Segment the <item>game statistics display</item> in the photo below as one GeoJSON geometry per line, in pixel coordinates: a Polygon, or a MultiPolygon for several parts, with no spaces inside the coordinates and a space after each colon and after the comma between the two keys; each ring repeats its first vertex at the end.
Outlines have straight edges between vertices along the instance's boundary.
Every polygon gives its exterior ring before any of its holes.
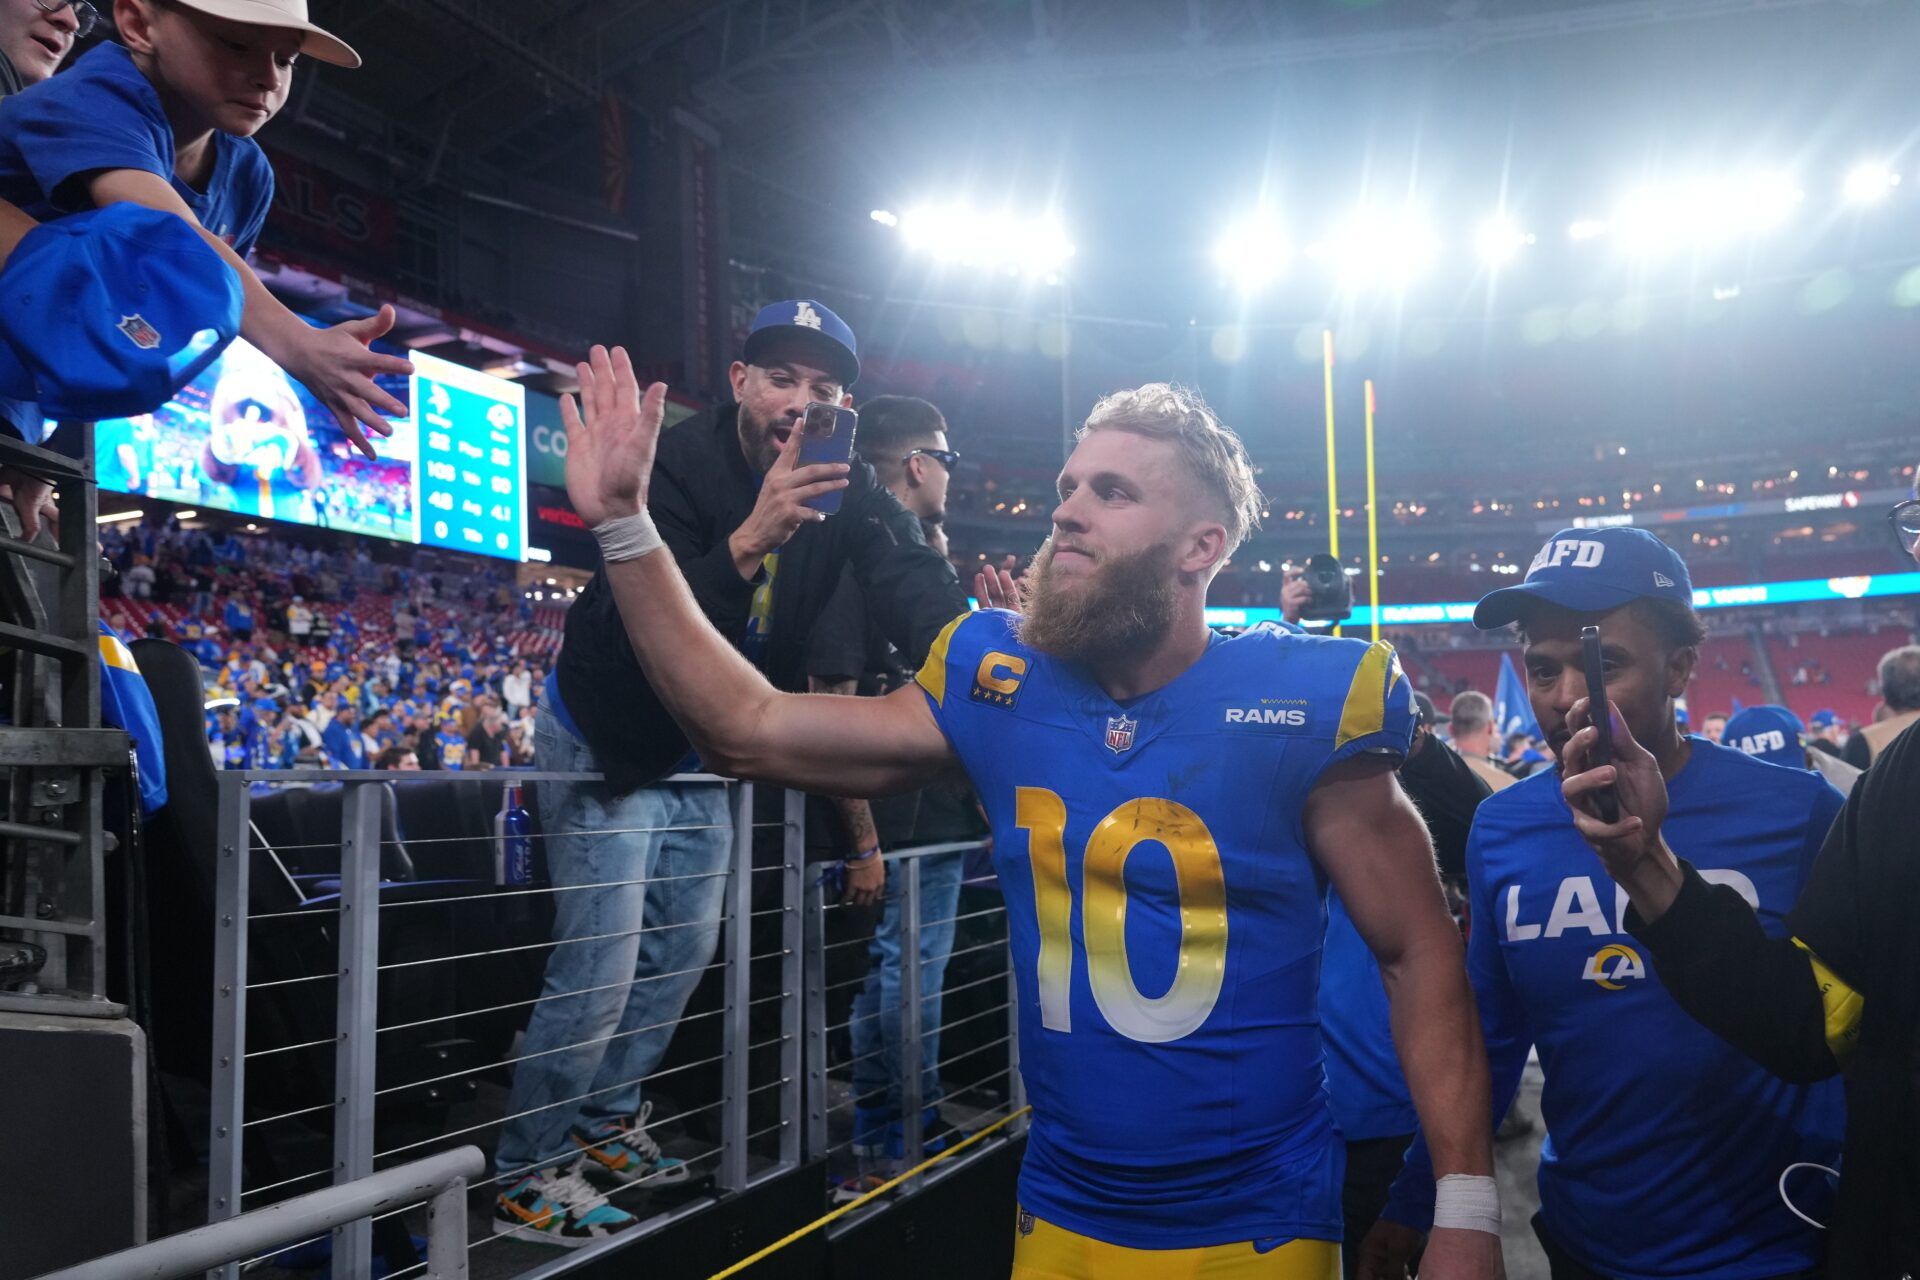
{"type": "Polygon", "coordinates": [[[419,462],[414,469],[416,540],[423,544],[517,560],[523,559],[526,537],[525,389],[521,386],[418,351],[409,355],[415,367],[411,388],[419,462]]]}
{"type": "Polygon", "coordinates": [[[96,474],[100,488],[167,501],[518,561],[526,558],[526,391],[522,386],[419,351],[408,353],[417,370],[411,378],[377,379],[384,389],[411,406],[410,416],[393,421],[393,435],[373,440],[378,457],[370,461],[352,447],[328,410],[243,338],[151,415],[99,422],[95,429],[96,474]]]}

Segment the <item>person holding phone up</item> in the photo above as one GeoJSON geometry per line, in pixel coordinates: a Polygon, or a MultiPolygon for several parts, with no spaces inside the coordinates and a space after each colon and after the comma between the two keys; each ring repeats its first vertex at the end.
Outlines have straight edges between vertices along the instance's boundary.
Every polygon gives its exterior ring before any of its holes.
{"type": "MultiPolygon", "coordinates": [[[[636,662],[603,568],[570,608],[555,670],[542,685],[534,734],[536,767],[542,771],[603,773],[605,783],[536,783],[551,878],[556,885],[606,886],[556,894],[555,940],[603,938],[554,948],[544,981],[547,992],[582,994],[535,1004],[495,1160],[504,1186],[495,1208],[495,1233],[572,1248],[627,1230],[636,1220],[578,1174],[617,1184],[681,1182],[688,1174],[647,1136],[639,1080],[656,1068],[717,941],[731,831],[725,793],[716,786],[660,783],[678,767],[694,767],[688,744],[636,662]],[[677,975],[632,986],[636,976],[677,975]]],[[[801,425],[810,404],[845,407],[859,371],[855,335],[840,317],[815,300],[788,300],[761,308],[729,373],[733,401],[677,424],[661,440],[651,477],[652,510],[662,536],[704,616],[780,689],[804,690],[807,641],[846,569],[852,570],[879,630],[917,665],[945,624],[967,609],[966,597],[950,564],[925,544],[918,519],[876,480],[869,466],[800,465],[801,425]],[[817,504],[831,492],[841,500],[830,518],[817,504]]]]}
{"type": "MultiPolygon", "coordinates": [[[[1644,529],[1560,531],[1539,551],[1524,581],[1483,598],[1473,620],[1481,628],[1518,627],[1531,705],[1562,767],[1522,780],[1479,805],[1466,852],[1473,920],[1467,962],[1487,1043],[1496,1121],[1510,1106],[1530,1049],[1537,1049],[1545,1077],[1541,1105],[1548,1132],[1539,1173],[1541,1208],[1533,1223],[1556,1280],[1704,1277],[1757,1280],[1818,1274],[1820,1234],[1784,1204],[1776,1186],[1790,1164],[1833,1164],[1845,1116],[1837,1084],[1791,1084],[1777,1079],[1688,1016],[1655,976],[1646,947],[1628,933],[1627,901],[1583,836],[1562,789],[1598,736],[1581,717],[1590,695],[1581,631],[1598,627],[1597,664],[1622,748],[1632,742],[1654,763],[1670,797],[1664,826],[1674,847],[1687,849],[1705,882],[1729,887],[1777,937],[1842,802],[1837,792],[1812,772],[1781,769],[1679,730],[1674,716],[1704,637],[1682,558],[1644,529]]],[[[1380,1221],[1363,1244],[1360,1277],[1401,1279],[1418,1247],[1434,1194],[1423,1141],[1415,1141],[1380,1221]]],[[[1791,1184],[1798,1208],[1819,1219],[1826,1189],[1818,1176],[1791,1184]]]]}
{"type": "MultiPolygon", "coordinates": [[[[1618,734],[1615,765],[1597,766],[1588,747],[1595,733],[1576,708],[1565,785],[1580,830],[1629,899],[1626,925],[1657,966],[1658,977],[1682,1008],[1784,1081],[1829,1080],[1845,1069],[1849,1117],[1842,1160],[1821,1162],[1840,1173],[1826,1266],[1833,1280],[1894,1280],[1920,1273],[1920,1179],[1915,1176],[1915,1151],[1920,1147],[1920,929],[1920,861],[1913,856],[1920,809],[1920,728],[1910,727],[1885,746],[1853,787],[1783,928],[1713,882],[1693,833],[1675,825],[1673,784],[1638,740],[1618,734]],[[1588,792],[1601,786],[1617,792],[1620,816],[1609,824],[1588,801],[1588,792]]],[[[1904,555],[1920,563],[1920,492],[1887,512],[1904,555]]],[[[1802,1170],[1798,1178],[1824,1182],[1823,1173],[1802,1170]]]]}

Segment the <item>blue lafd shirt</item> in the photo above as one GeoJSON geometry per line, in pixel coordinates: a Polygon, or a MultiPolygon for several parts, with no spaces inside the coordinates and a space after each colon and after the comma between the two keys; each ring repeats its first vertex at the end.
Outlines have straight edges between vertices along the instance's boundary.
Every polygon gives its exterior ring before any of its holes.
{"type": "MultiPolygon", "coordinates": [[[[1576,830],[1555,770],[1533,776],[1485,801],[1477,812],[1467,856],[1472,904],[1469,968],[1487,1041],[1497,1117],[1511,1104],[1530,1047],[1537,1047],[1544,1072],[1542,1109],[1548,1133],[1539,1174],[1543,1221],[1551,1235],[1581,1263],[1620,1280],[1774,1277],[1818,1264],[1819,1233],[1786,1210],[1776,1190],[1781,1172],[1795,1161],[1837,1166],[1844,1105],[1840,1081],[1802,1087],[1782,1082],[1681,1011],[1621,922],[1628,902],[1576,830]]],[[[1843,798],[1814,773],[1770,765],[1694,735],[1690,760],[1670,784],[1664,838],[1712,883],[1731,885],[1752,904],[1767,931],[1778,938],[1843,798]]],[[[1431,1220],[1432,1176],[1424,1141],[1416,1142],[1388,1204],[1387,1217],[1424,1228],[1431,1220]]],[[[1796,1187],[1796,1203],[1817,1218],[1824,1216],[1817,1174],[1796,1187]]]]}
{"type": "Polygon", "coordinates": [[[197,190],[175,176],[175,137],[155,88],[136,67],[127,48],[108,41],[85,53],[66,71],[0,103],[0,196],[41,222],[93,208],[91,198],[77,178],[102,170],[147,171],[168,180],[202,225],[245,257],[253,248],[271,205],[274,184],[271,166],[256,141],[217,132],[213,135],[216,160],[205,190],[197,190]]]}
{"type": "Polygon", "coordinates": [[[1014,615],[994,610],[960,617],[938,637],[917,679],[992,820],[995,869],[1005,892],[1018,993],[1022,1070],[1034,1118],[1019,1190],[1022,1207],[1057,1225],[1122,1247],[1163,1249],[1294,1238],[1341,1239],[1341,1154],[1327,1110],[1318,1004],[1326,881],[1305,847],[1301,821],[1306,797],[1330,764],[1370,751],[1396,759],[1408,750],[1414,721],[1410,688],[1389,645],[1259,630],[1214,642],[1200,660],[1165,687],[1121,705],[1081,669],[1029,650],[1014,637],[1014,615]]]}

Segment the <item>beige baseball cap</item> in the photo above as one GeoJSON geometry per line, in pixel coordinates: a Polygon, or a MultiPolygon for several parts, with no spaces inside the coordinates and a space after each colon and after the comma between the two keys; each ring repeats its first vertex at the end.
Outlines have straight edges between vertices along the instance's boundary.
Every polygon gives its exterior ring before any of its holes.
{"type": "Polygon", "coordinates": [[[351,69],[361,66],[361,58],[354,49],[335,36],[309,21],[306,0],[175,0],[181,6],[219,18],[253,25],[298,30],[305,33],[300,53],[329,64],[351,69]]]}

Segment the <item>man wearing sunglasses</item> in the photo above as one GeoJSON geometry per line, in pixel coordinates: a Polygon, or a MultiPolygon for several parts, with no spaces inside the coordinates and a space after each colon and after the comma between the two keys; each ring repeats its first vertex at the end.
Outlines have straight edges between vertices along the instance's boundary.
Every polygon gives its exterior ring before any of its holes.
{"type": "MultiPolygon", "coordinates": [[[[1783,1079],[1803,1083],[1846,1072],[1848,1116],[1826,1275],[1875,1280],[1920,1272],[1920,1182],[1912,1174],[1913,1153],[1920,1148],[1920,936],[1920,862],[1914,858],[1914,832],[1920,829],[1920,729],[1910,725],[1882,749],[1852,791],[1813,865],[1805,888],[1787,920],[1790,938],[1770,939],[1741,895],[1727,887],[1709,886],[1661,832],[1669,798],[1655,759],[1615,722],[1615,765],[1589,766],[1595,733],[1583,699],[1568,716],[1575,733],[1564,750],[1564,789],[1580,831],[1630,898],[1627,927],[1651,951],[1654,972],[1688,1013],[1783,1079]],[[1618,799],[1618,821],[1603,821],[1592,796],[1610,787],[1618,799]]],[[[1920,501],[1909,499],[1889,514],[1904,555],[1920,563],[1920,501]]],[[[1816,1169],[1783,1175],[1783,1195],[1807,1200],[1807,1180],[1829,1176],[1816,1169]]]]}

